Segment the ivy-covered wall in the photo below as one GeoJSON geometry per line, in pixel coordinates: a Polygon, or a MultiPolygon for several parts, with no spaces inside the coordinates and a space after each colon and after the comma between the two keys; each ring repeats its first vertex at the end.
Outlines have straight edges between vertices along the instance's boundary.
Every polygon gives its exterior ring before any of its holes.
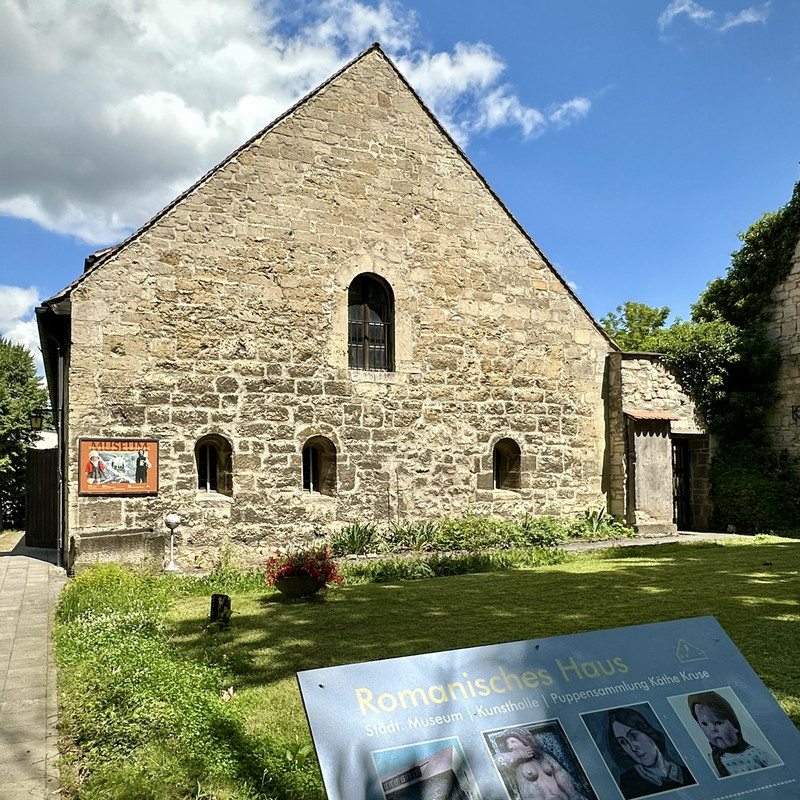
{"type": "Polygon", "coordinates": [[[710,477],[718,527],[734,526],[741,531],[800,529],[800,489],[797,466],[800,455],[800,420],[795,420],[792,407],[800,404],[800,249],[800,183],[796,184],[791,201],[778,211],[767,213],[740,236],[743,246],[734,254],[726,276],[711,282],[692,310],[692,321],[655,333],[657,349],[662,350],[699,407],[719,446],[710,477]]]}
{"type": "Polygon", "coordinates": [[[787,448],[793,456],[800,458],[800,239],[798,239],[789,273],[774,290],[772,315],[767,324],[767,336],[777,347],[780,359],[776,384],[777,398],[767,414],[767,424],[771,439],[778,448],[787,448]]]}

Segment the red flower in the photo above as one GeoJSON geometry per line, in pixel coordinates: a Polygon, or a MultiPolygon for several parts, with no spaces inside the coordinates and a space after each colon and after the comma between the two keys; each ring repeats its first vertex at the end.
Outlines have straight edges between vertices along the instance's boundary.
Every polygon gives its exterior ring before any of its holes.
{"type": "Polygon", "coordinates": [[[307,576],[324,580],[323,589],[332,583],[342,583],[344,579],[338,570],[338,566],[332,557],[331,550],[327,547],[320,547],[287,552],[283,553],[279,550],[272,556],[267,559],[265,567],[265,578],[267,585],[272,586],[277,579],[284,577],[307,576]]]}

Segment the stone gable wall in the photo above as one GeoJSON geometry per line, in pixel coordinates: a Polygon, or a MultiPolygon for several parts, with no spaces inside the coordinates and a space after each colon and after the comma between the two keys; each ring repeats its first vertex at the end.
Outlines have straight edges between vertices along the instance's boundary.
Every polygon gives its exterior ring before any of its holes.
{"type": "MultiPolygon", "coordinates": [[[[695,530],[707,529],[712,511],[708,483],[711,453],[703,422],[693,402],[660,356],[646,353],[613,353],[608,360],[609,432],[609,512],[637,526],[641,521],[636,505],[643,498],[632,499],[628,494],[634,491],[628,458],[635,457],[634,431],[625,415],[646,412],[671,415],[674,419],[659,423],[655,421],[651,427],[661,428],[672,437],[688,437],[690,441],[690,502],[693,510],[695,530]]],[[[657,485],[649,485],[648,489],[671,497],[671,486],[662,483],[663,475],[671,475],[672,466],[668,446],[662,457],[663,462],[657,485]]],[[[649,425],[645,422],[638,426],[645,432],[649,425]]]]}
{"type": "Polygon", "coordinates": [[[183,516],[182,545],[215,547],[227,537],[249,545],[275,545],[358,518],[385,522],[462,513],[469,508],[502,515],[568,513],[603,504],[601,480],[605,443],[603,383],[608,340],[379,54],[373,51],[358,61],[238,155],[79,284],[72,292],[72,345],[70,371],[69,460],[76,475],[79,437],[154,437],[160,440],[160,491],[157,498],[85,498],[69,493],[69,531],[158,527],[167,511],[183,516]],[[347,286],[362,272],[376,273],[390,284],[395,295],[396,373],[366,373],[347,369],[347,286]],[[207,433],[224,436],[232,447],[233,496],[196,491],[195,442],[207,433]],[[332,440],[337,450],[337,493],[331,497],[302,491],[301,454],[304,441],[319,434],[332,440]],[[522,451],[522,487],[517,493],[492,489],[492,446],[502,437],[514,437],[522,451]]]}
{"type": "Polygon", "coordinates": [[[671,421],[671,429],[673,433],[704,433],[704,426],[691,399],[681,386],[674,374],[664,364],[663,360],[658,355],[638,354],[621,354],[620,361],[622,388],[622,412],[638,411],[661,412],[671,414],[677,418],[671,421]]]}

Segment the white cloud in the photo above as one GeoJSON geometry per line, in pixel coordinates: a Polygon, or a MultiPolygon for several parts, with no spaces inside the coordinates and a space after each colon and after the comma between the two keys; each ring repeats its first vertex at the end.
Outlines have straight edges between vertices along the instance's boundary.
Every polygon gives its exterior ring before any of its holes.
{"type": "Polygon", "coordinates": [[[584,117],[589,113],[591,106],[591,101],[586,98],[581,97],[577,97],[551,109],[548,114],[548,118],[551,122],[560,127],[564,127],[584,117]]]}
{"type": "Polygon", "coordinates": [[[502,126],[519,125],[526,136],[538,135],[546,125],[546,117],[537,109],[525,107],[516,96],[510,93],[508,87],[501,86],[486,95],[479,107],[479,113],[474,128],[479,131],[490,130],[502,126]]]}
{"type": "Polygon", "coordinates": [[[751,7],[736,13],[727,12],[720,23],[718,13],[702,6],[693,0],[673,0],[659,17],[658,24],[662,32],[671,25],[675,18],[681,15],[685,15],[693,22],[699,26],[722,32],[741,25],[767,21],[770,3],[769,1],[760,8],[751,7]]]}
{"type": "Polygon", "coordinates": [[[766,23],[768,16],[768,9],[769,3],[760,9],[752,8],[745,9],[737,14],[726,14],[725,21],[720,27],[720,31],[725,31],[731,28],[739,26],[743,24],[758,23],[766,23]]]}
{"type": "Polygon", "coordinates": [[[583,98],[576,98],[558,106],[555,112],[547,115],[538,109],[523,104],[508,84],[497,84],[506,66],[488,45],[457,43],[453,53],[418,53],[398,58],[398,65],[411,83],[459,143],[464,147],[472,135],[490,132],[501,127],[518,127],[526,138],[538,136],[552,123],[559,127],[572,123],[589,112],[590,102],[583,98]],[[560,108],[582,107],[581,113],[557,113],[560,108]]]}
{"type": "Polygon", "coordinates": [[[659,17],[659,26],[663,30],[669,26],[676,17],[682,14],[686,14],[691,20],[699,24],[703,24],[711,20],[714,16],[714,12],[702,7],[692,0],[674,0],[668,7],[659,17]]]}
{"type": "Polygon", "coordinates": [[[6,286],[0,285],[0,334],[5,336],[7,331],[22,319],[29,316],[40,299],[38,291],[33,287],[25,288],[13,286],[6,286]]]}
{"type": "Polygon", "coordinates": [[[39,373],[44,373],[39,345],[38,329],[34,317],[34,307],[39,304],[41,298],[36,288],[32,287],[26,288],[0,285],[0,336],[16,344],[24,344],[33,354],[36,367],[39,373]]]}
{"type": "Polygon", "coordinates": [[[30,220],[51,231],[72,234],[96,245],[117,242],[191,184],[199,176],[343,65],[345,61],[377,39],[396,61],[417,91],[461,143],[502,126],[516,128],[527,138],[578,120],[586,112],[569,100],[547,114],[525,104],[501,78],[505,65],[488,45],[461,42],[450,52],[435,52],[414,43],[418,35],[414,15],[390,0],[153,0],[0,0],[0,94],[5,122],[0,144],[0,213],[30,220]]]}

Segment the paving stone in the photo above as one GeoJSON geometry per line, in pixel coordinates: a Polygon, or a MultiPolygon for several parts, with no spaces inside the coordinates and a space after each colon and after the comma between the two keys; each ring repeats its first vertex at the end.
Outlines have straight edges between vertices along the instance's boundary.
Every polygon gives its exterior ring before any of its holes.
{"type": "Polygon", "coordinates": [[[14,766],[24,762],[28,763],[32,763],[41,761],[43,764],[46,757],[46,743],[44,739],[41,740],[24,740],[20,742],[9,743],[0,750],[0,766],[14,766]]]}
{"type": "MultiPolygon", "coordinates": [[[[24,700],[32,699],[37,700],[41,699],[42,695],[40,686],[30,686],[28,687],[9,688],[0,692],[0,704],[7,701],[24,700]]],[[[0,669],[2,669],[2,664],[0,664],[0,669]]]]}
{"type": "Polygon", "coordinates": [[[3,800],[32,800],[32,798],[39,800],[46,796],[42,792],[42,781],[38,779],[15,782],[3,787],[3,800]]]}
{"type": "Polygon", "coordinates": [[[0,543],[0,695],[0,800],[45,800],[58,790],[57,743],[57,697],[50,634],[54,607],[66,579],[62,571],[39,559],[55,556],[49,551],[33,552],[23,547],[24,555],[15,555],[19,546],[11,546],[15,554],[9,554],[7,539],[0,543]]]}
{"type": "Polygon", "coordinates": [[[22,668],[20,669],[9,669],[6,678],[6,690],[16,687],[23,688],[35,686],[42,687],[43,691],[46,684],[46,670],[42,670],[38,668],[22,668]]]}

